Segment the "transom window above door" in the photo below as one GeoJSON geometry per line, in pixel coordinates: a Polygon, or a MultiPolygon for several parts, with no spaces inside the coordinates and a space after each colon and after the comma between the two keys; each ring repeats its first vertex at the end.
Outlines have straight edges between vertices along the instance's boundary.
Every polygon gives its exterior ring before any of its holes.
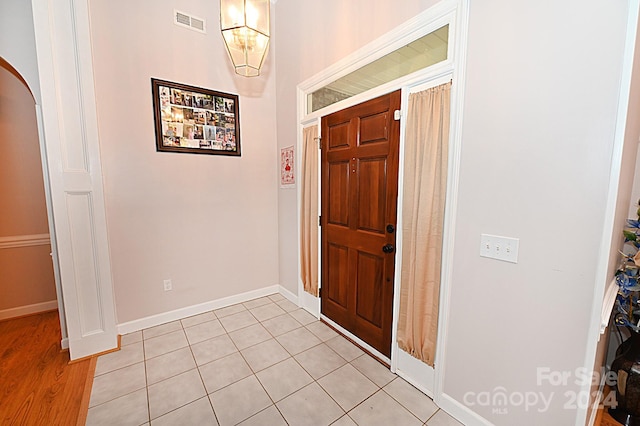
{"type": "Polygon", "coordinates": [[[449,25],[447,24],[434,31],[401,47],[358,69],[307,95],[307,113],[312,113],[333,104],[399,78],[441,62],[447,59],[449,35],[449,25]]]}

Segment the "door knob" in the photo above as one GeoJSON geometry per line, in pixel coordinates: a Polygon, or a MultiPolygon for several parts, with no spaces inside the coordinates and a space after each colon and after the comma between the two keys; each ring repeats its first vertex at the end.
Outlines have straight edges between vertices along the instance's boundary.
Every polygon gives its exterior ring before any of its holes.
{"type": "Polygon", "coordinates": [[[393,253],[395,249],[394,245],[390,244],[387,244],[382,247],[382,251],[385,253],[393,253]]]}
{"type": "Polygon", "coordinates": [[[393,224],[388,224],[386,227],[386,231],[389,233],[393,233],[395,230],[395,228],[393,224]]]}

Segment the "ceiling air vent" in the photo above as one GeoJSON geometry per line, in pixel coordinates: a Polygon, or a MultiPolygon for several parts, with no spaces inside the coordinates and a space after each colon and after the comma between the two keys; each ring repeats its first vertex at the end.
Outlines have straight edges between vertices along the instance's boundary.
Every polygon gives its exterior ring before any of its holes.
{"type": "Polygon", "coordinates": [[[186,13],[180,11],[174,10],[174,23],[179,26],[203,33],[206,33],[206,24],[204,19],[190,15],[186,13]]]}

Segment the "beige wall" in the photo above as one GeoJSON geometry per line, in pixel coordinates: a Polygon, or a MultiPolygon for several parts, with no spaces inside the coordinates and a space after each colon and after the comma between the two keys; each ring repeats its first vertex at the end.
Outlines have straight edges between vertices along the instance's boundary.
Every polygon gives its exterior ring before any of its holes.
{"type": "Polygon", "coordinates": [[[107,221],[118,323],[122,323],[278,284],[277,162],[275,127],[275,80],[272,55],[267,58],[263,76],[249,80],[234,74],[220,35],[218,3],[207,0],[172,1],[168,0],[148,0],[132,2],[125,0],[95,0],[90,3],[96,92],[107,221]],[[241,157],[168,153],[156,153],[150,77],[158,78],[240,95],[241,157]],[[206,19],[208,32],[203,34],[173,25],[173,8],[206,19]],[[163,279],[172,279],[173,291],[163,291],[163,279]]]}
{"type": "MultiPolygon", "coordinates": [[[[29,235],[48,234],[48,228],[37,126],[33,97],[24,84],[6,68],[0,66],[0,160],[0,238],[12,240],[29,235]]],[[[39,245],[26,247],[0,248],[0,311],[56,300],[55,286],[49,245],[39,245]]]]}

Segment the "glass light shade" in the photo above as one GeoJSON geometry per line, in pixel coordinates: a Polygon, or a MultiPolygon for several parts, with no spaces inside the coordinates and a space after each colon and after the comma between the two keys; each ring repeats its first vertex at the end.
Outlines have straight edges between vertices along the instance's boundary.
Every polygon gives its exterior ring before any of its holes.
{"type": "Polygon", "coordinates": [[[270,25],[269,16],[270,0],[221,0],[220,5],[221,14],[220,19],[222,35],[236,72],[241,75],[249,77],[258,75],[268,49],[270,35],[269,30],[270,25]]]}

